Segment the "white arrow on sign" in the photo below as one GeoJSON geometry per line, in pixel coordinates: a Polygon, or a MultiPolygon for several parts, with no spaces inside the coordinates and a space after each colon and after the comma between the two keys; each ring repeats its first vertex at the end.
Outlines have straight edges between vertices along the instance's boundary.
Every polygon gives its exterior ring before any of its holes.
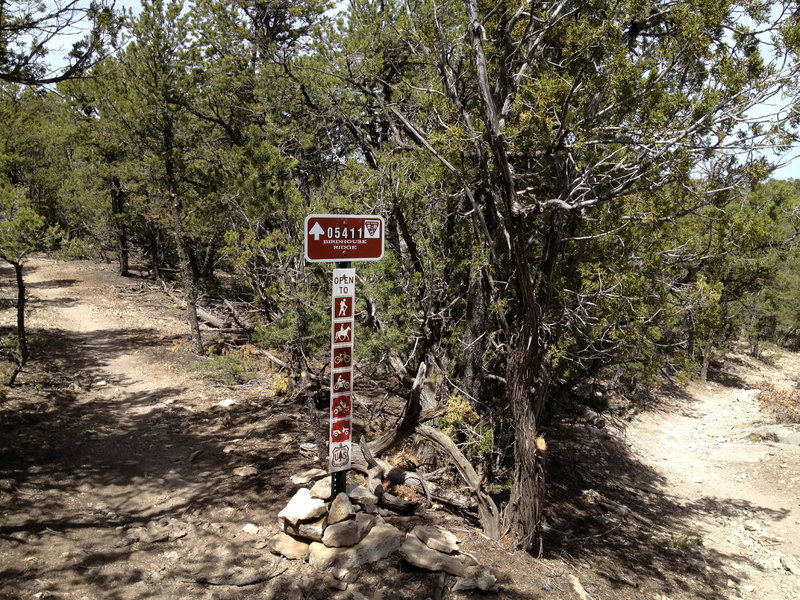
{"type": "Polygon", "coordinates": [[[309,232],[309,236],[310,235],[314,237],[315,241],[318,241],[320,236],[324,235],[324,230],[320,225],[318,221],[312,228],[309,232]]]}

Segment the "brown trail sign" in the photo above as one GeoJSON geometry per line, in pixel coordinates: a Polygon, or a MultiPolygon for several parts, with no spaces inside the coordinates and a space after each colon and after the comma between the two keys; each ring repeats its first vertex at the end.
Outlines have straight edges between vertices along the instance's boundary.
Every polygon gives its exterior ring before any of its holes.
{"type": "Polygon", "coordinates": [[[331,316],[331,361],[328,470],[332,475],[332,497],[345,489],[346,473],[351,467],[352,460],[353,347],[355,303],[355,270],[349,266],[351,261],[374,261],[383,258],[385,229],[383,217],[376,215],[333,215],[313,214],[306,217],[304,232],[304,245],[305,257],[308,262],[337,262],[337,268],[333,270],[331,316]]]}
{"type": "Polygon", "coordinates": [[[373,261],[382,259],[384,246],[384,222],[382,217],[375,215],[327,215],[313,214],[306,217],[304,243],[306,261],[311,262],[343,262],[369,260],[373,261]]]}

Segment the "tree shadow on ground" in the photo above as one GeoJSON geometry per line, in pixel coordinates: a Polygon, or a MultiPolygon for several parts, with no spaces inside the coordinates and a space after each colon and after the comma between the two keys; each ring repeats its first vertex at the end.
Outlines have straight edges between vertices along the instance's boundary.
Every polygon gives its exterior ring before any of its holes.
{"type": "MultiPolygon", "coordinates": [[[[112,377],[106,369],[112,362],[143,350],[181,369],[191,355],[169,351],[169,342],[151,329],[98,330],[81,333],[59,329],[41,329],[32,336],[31,353],[36,357],[0,408],[0,511],[5,515],[0,530],[0,555],[10,557],[0,569],[0,599],[45,592],[55,595],[79,593],[116,600],[131,598],[207,598],[210,587],[188,579],[264,572],[280,562],[288,571],[248,589],[246,593],[268,598],[333,597],[329,584],[304,563],[290,563],[270,555],[265,540],[277,530],[276,514],[298,488],[290,482],[290,474],[314,466],[313,459],[300,455],[300,445],[314,440],[305,405],[291,399],[220,387],[216,397],[199,400],[198,394],[209,394],[207,385],[197,388],[168,381],[155,388],[145,372],[112,377]],[[249,465],[257,468],[257,474],[245,477],[234,476],[234,468],[249,465]],[[236,403],[223,409],[217,399],[234,396],[236,403]],[[243,532],[246,523],[258,524],[258,535],[243,532]]],[[[362,575],[362,587],[385,588],[388,576],[404,585],[396,598],[431,597],[439,584],[439,575],[418,572],[395,558],[375,565],[362,575]]]]}
{"type": "Polygon", "coordinates": [[[162,363],[175,358],[158,332],[150,329],[104,330],[79,333],[57,329],[31,330],[32,361],[0,407],[0,511],[5,515],[0,530],[0,548],[20,559],[0,569],[0,598],[44,581],[54,590],[87,586],[97,598],[164,597],[164,590],[132,594],[124,589],[136,582],[150,585],[182,570],[209,572],[263,564],[265,551],[240,532],[246,520],[274,522],[273,502],[291,496],[289,477],[298,456],[293,443],[267,449],[246,442],[227,454],[223,450],[238,435],[240,441],[253,430],[254,421],[265,423],[261,434],[290,435],[303,441],[302,424],[279,413],[287,407],[258,401],[224,411],[207,403],[200,408],[193,390],[179,385],[145,386],[148,372],[112,377],[104,370],[111,362],[142,350],[159,355],[162,363]],[[234,466],[256,463],[258,474],[244,479],[231,474],[234,466]],[[126,537],[126,532],[140,528],[146,533],[126,537]],[[196,554],[191,560],[181,554],[183,549],[196,554]],[[48,547],[60,549],[55,557],[48,547]],[[193,543],[183,543],[191,535],[193,543]]]}
{"type": "Polygon", "coordinates": [[[728,388],[742,389],[746,389],[748,386],[745,380],[741,377],[723,368],[717,367],[718,368],[710,367],[708,373],[708,380],[728,388]]]}

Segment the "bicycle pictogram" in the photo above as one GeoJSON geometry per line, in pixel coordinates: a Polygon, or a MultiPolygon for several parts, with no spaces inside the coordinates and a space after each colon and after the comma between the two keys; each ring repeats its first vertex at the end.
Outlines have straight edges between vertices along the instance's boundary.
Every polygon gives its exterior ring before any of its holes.
{"type": "Polygon", "coordinates": [[[344,350],[336,352],[334,358],[334,365],[349,365],[351,362],[351,353],[349,349],[344,349],[344,350]]]}

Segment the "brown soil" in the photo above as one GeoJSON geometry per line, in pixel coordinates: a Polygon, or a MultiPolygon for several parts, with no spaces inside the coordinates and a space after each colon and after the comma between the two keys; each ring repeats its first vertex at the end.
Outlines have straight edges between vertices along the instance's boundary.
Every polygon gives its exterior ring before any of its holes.
{"type": "MultiPolygon", "coordinates": [[[[177,310],[163,294],[144,280],[120,278],[109,266],[35,258],[26,269],[30,300],[31,362],[0,407],[0,598],[109,599],[158,598],[350,598],[355,590],[371,599],[410,598],[616,599],[753,598],[788,599],[800,597],[799,576],[788,571],[798,555],[798,449],[747,441],[750,426],[764,418],[753,398],[741,397],[741,388],[758,386],[758,376],[796,386],[798,363],[771,367],[739,357],[718,374],[728,379],[665,394],[656,410],[637,416],[632,423],[595,431],[579,419],[549,434],[551,478],[545,558],[537,559],[483,538],[470,517],[427,508],[417,516],[391,519],[404,530],[422,521],[441,523],[461,537],[463,550],[496,569],[501,585],[495,594],[448,591],[451,580],[410,567],[395,557],[361,570],[357,581],[342,592],[304,563],[282,560],[268,553],[265,542],[277,529],[276,516],[294,491],[288,475],[317,465],[301,445],[315,441],[304,402],[274,394],[275,373],[266,364],[251,385],[235,387],[216,385],[198,375],[195,357],[186,351],[186,329],[177,310]],[[246,586],[203,584],[214,579],[263,580],[246,586]],[[234,475],[234,468],[251,465],[259,472],[247,478],[234,475]],[[254,534],[243,531],[247,523],[259,528],[254,534]]],[[[0,299],[14,298],[13,273],[0,267],[0,299]]],[[[13,322],[12,302],[0,304],[0,333],[9,331],[13,322]]]]}

